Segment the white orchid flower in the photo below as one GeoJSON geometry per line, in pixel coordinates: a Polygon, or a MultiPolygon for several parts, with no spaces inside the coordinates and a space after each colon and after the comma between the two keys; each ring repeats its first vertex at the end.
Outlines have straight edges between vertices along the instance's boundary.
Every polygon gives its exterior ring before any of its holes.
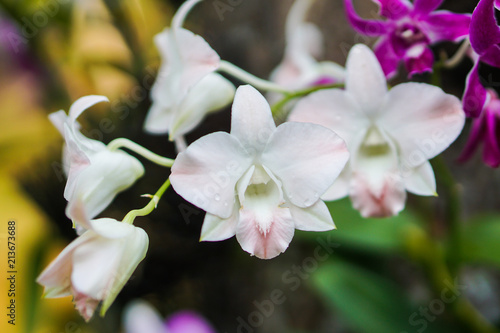
{"type": "Polygon", "coordinates": [[[144,127],[146,131],[156,134],[162,134],[169,133],[170,140],[176,140],[197,126],[209,112],[218,110],[229,104],[234,96],[235,89],[232,83],[214,71],[218,69],[220,62],[220,57],[201,36],[196,35],[181,27],[187,14],[193,6],[201,0],[191,0],[185,2],[174,16],[171,27],[166,29],[155,37],[155,42],[161,54],[162,64],[156,81],[151,90],[151,98],[153,103],[147,115],[144,127]]]}
{"type": "Polygon", "coordinates": [[[235,236],[244,250],[260,258],[270,259],[285,251],[292,239],[295,229],[313,231],[331,230],[335,227],[328,209],[320,197],[334,181],[347,161],[349,155],[344,141],[331,131],[319,125],[299,123],[285,123],[276,128],[268,103],[258,91],[249,85],[238,88],[232,108],[231,133],[219,132],[210,134],[192,143],[184,152],[179,154],[172,168],[171,180],[174,190],[190,202],[207,211],[201,234],[201,241],[219,241],[235,236]]]}
{"type": "MultiPolygon", "coordinates": [[[[62,135],[66,142],[63,153],[64,167],[68,178],[63,197],[68,201],[68,208],[77,197],[82,200],[85,207],[86,213],[89,218],[93,218],[103,211],[112,201],[117,194],[129,187],[144,174],[144,169],[141,163],[134,157],[120,150],[110,151],[102,142],[87,138],[79,132],[79,126],[77,119],[86,109],[100,102],[109,101],[105,96],[88,96],[78,99],[71,107],[68,115],[62,110],[50,114],[49,118],[62,135]]],[[[69,218],[74,219],[67,208],[66,213],[69,218]]]]}
{"type": "Polygon", "coordinates": [[[388,91],[385,76],[377,59],[371,50],[366,46],[360,44],[353,47],[348,56],[346,68],[346,90],[330,89],[316,92],[301,100],[292,111],[288,120],[321,124],[333,130],[345,140],[351,154],[351,159],[338,179],[322,198],[327,201],[334,200],[350,195],[353,205],[365,217],[378,217],[395,215],[405,207],[406,191],[425,196],[435,195],[436,189],[434,173],[428,160],[439,154],[449,146],[459,135],[464,125],[464,113],[459,99],[445,93],[438,87],[421,83],[406,83],[398,85],[388,91]]]}
{"type": "Polygon", "coordinates": [[[275,82],[284,87],[294,90],[298,90],[317,85],[339,83],[344,81],[345,71],[343,67],[333,62],[328,61],[318,62],[314,57],[320,57],[324,52],[324,46],[323,35],[317,26],[311,23],[305,23],[305,16],[314,0],[296,0],[289,12],[286,23],[286,47],[283,60],[271,74],[271,81],[275,82]]]}
{"type": "Polygon", "coordinates": [[[101,315],[105,313],[141,261],[144,259],[149,245],[149,240],[145,231],[130,224],[116,221],[110,218],[105,218],[90,220],[86,217],[82,203],[78,201],[70,206],[71,213],[79,223],[87,230],[67,246],[37,278],[37,282],[45,287],[44,296],[48,298],[56,298],[72,295],[75,306],[82,316],[89,321],[98,305],[102,300],[101,315]]]}

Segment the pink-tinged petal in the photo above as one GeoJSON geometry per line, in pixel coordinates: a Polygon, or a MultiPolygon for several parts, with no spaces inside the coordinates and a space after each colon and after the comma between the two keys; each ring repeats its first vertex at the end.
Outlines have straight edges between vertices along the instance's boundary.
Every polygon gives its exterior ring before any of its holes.
{"type": "Polygon", "coordinates": [[[228,219],[223,219],[217,216],[207,213],[204,220],[201,231],[200,241],[220,241],[231,238],[236,234],[237,226],[239,219],[239,206],[236,200],[234,210],[232,215],[228,219]]]}
{"type": "Polygon", "coordinates": [[[279,126],[271,138],[261,157],[262,163],[281,181],[285,194],[291,202],[301,208],[308,207],[315,203],[319,198],[333,183],[347,162],[349,155],[345,142],[334,132],[324,127],[316,124],[289,122],[279,126]]]}
{"type": "Polygon", "coordinates": [[[252,158],[237,139],[228,133],[216,132],[201,138],[193,143],[183,152],[178,155],[172,167],[170,179],[174,190],[188,201],[208,212],[223,218],[227,218],[231,216],[234,204],[236,183],[250,166],[252,158]]]}
{"type": "Polygon", "coordinates": [[[209,73],[196,84],[188,93],[182,103],[176,111],[171,122],[169,133],[170,133],[170,141],[189,132],[200,124],[207,114],[219,110],[231,103],[235,94],[235,88],[233,84],[219,74],[215,73],[209,73]]]}
{"type": "Polygon", "coordinates": [[[429,39],[431,44],[443,41],[451,41],[456,42],[463,39],[469,35],[469,28],[471,20],[471,14],[458,14],[447,11],[439,11],[429,15],[426,19],[421,21],[420,23],[426,35],[429,39]]]}
{"type": "MultiPolygon", "coordinates": [[[[497,100],[495,100],[496,108],[494,111],[490,110],[485,114],[486,122],[486,132],[484,137],[483,158],[484,162],[489,166],[493,168],[497,168],[500,164],[500,135],[498,132],[500,129],[498,127],[500,112],[499,114],[500,109],[499,106],[500,102],[497,100]]],[[[490,105],[491,108],[491,102],[490,105]]]]}
{"type": "Polygon", "coordinates": [[[486,120],[484,113],[479,116],[479,118],[473,119],[471,129],[469,135],[468,140],[463,151],[458,159],[458,161],[462,163],[465,162],[471,158],[479,146],[479,145],[483,140],[486,134],[486,120]]]}
{"type": "Polygon", "coordinates": [[[358,16],[355,10],[351,0],[344,0],[344,4],[347,17],[350,23],[355,30],[365,35],[372,36],[380,36],[385,34],[389,31],[390,23],[379,20],[365,20],[358,16]]]}
{"type": "Polygon", "coordinates": [[[492,45],[500,44],[500,29],[496,20],[494,4],[493,0],[480,0],[472,15],[472,18],[470,26],[470,39],[471,45],[475,52],[482,56],[492,45]]]}
{"type": "Polygon", "coordinates": [[[372,0],[380,6],[380,15],[381,15],[392,20],[396,20],[408,15],[413,6],[409,1],[405,0],[372,0]]]}
{"type": "Polygon", "coordinates": [[[361,107],[363,111],[369,115],[379,109],[384,99],[387,92],[387,85],[385,75],[378,60],[373,52],[366,45],[360,44],[356,44],[350,51],[346,63],[346,91],[352,95],[356,101],[361,107]]]}
{"type": "Polygon", "coordinates": [[[168,333],[216,333],[215,329],[204,318],[198,314],[192,311],[180,311],[173,314],[166,319],[165,325],[168,333]]]}
{"type": "Polygon", "coordinates": [[[421,165],[415,168],[408,168],[406,171],[403,165],[402,174],[404,183],[406,190],[417,195],[424,196],[436,196],[436,183],[434,173],[431,164],[428,162],[426,162],[421,165]]]}
{"type": "Polygon", "coordinates": [[[73,300],[75,307],[79,312],[80,314],[85,320],[87,323],[91,319],[100,301],[86,295],[77,291],[73,291],[74,296],[73,300]]]}
{"type": "MultiPolygon", "coordinates": [[[[418,45],[413,48],[423,48],[423,52],[417,57],[409,57],[405,58],[405,65],[410,77],[416,74],[419,74],[427,72],[432,72],[433,65],[434,61],[434,56],[432,52],[429,48],[424,45],[418,45]]],[[[411,54],[411,49],[408,53],[411,54]]]]}
{"type": "Polygon", "coordinates": [[[184,67],[180,83],[181,87],[190,88],[203,77],[209,73],[215,71],[218,67],[220,62],[220,58],[218,55],[202,37],[191,32],[185,29],[178,29],[175,33],[176,40],[182,60],[182,63],[184,67]]]}
{"type": "Polygon", "coordinates": [[[326,231],[335,229],[335,225],[332,219],[332,217],[326,205],[322,200],[318,200],[315,204],[307,208],[300,208],[294,205],[290,205],[289,209],[293,220],[295,223],[295,227],[297,230],[310,231],[326,231]]]}
{"type": "Polygon", "coordinates": [[[406,191],[399,170],[398,160],[396,150],[389,137],[376,129],[372,129],[367,135],[351,160],[352,174],[350,193],[351,200],[355,209],[359,210],[363,217],[385,217],[395,215],[401,211],[404,207],[406,198],[406,191]]]}
{"type": "Polygon", "coordinates": [[[157,311],[148,303],[144,301],[134,301],[126,305],[124,312],[123,319],[125,333],[170,333],[164,328],[163,319],[157,311]]]}
{"type": "Polygon", "coordinates": [[[487,90],[483,86],[480,81],[479,73],[478,69],[481,63],[476,62],[474,66],[469,73],[466,79],[466,86],[462,100],[465,113],[467,117],[471,117],[475,118],[480,115],[486,102],[487,96],[487,90]]]}
{"type": "Polygon", "coordinates": [[[464,125],[465,118],[460,101],[454,96],[445,93],[439,88],[431,85],[418,83],[403,83],[390,90],[382,110],[384,110],[378,121],[385,131],[397,144],[401,160],[407,167],[415,167],[436,156],[448,147],[460,134],[464,125]]]}
{"type": "Polygon", "coordinates": [[[70,108],[69,113],[69,115],[70,121],[74,123],[81,113],[83,113],[85,110],[98,103],[105,102],[109,102],[108,98],[104,96],[92,95],[88,96],[86,96],[81,98],[74,102],[70,108]]]}
{"type": "Polygon", "coordinates": [[[444,0],[414,0],[414,13],[419,16],[424,16],[434,11],[438,8],[439,8],[443,1],[444,0]]]}
{"type": "Polygon", "coordinates": [[[394,51],[390,39],[385,37],[381,37],[377,42],[374,47],[374,52],[383,69],[384,73],[387,78],[391,78],[395,76],[398,70],[399,64],[401,62],[402,58],[397,55],[394,51]]]}
{"type": "Polygon", "coordinates": [[[362,136],[371,123],[355,100],[351,95],[340,89],[328,89],[315,92],[300,100],[290,114],[288,120],[292,122],[301,122],[318,124],[330,129],[339,135],[346,143],[349,148],[352,149],[351,144],[355,141],[357,137],[362,136]]]}
{"type": "Polygon", "coordinates": [[[67,296],[71,294],[71,275],[73,259],[73,253],[77,247],[90,240],[90,234],[86,235],[84,234],[73,241],[47,266],[37,279],[37,283],[41,284],[45,288],[44,293],[44,297],[49,298],[54,298],[67,296]]]}
{"type": "Polygon", "coordinates": [[[327,201],[332,201],[340,199],[349,195],[351,174],[350,166],[349,162],[348,162],[339,176],[335,181],[331,187],[321,196],[321,199],[327,201]]]}
{"type": "Polygon", "coordinates": [[[273,132],[276,128],[269,105],[265,98],[256,89],[249,85],[245,85],[238,88],[236,92],[232,108],[231,131],[231,135],[238,139],[248,152],[255,153],[261,152],[264,148],[273,132]]]}
{"type": "Polygon", "coordinates": [[[294,222],[290,213],[289,209],[285,208],[275,207],[264,216],[255,213],[261,213],[251,209],[242,208],[240,211],[240,222],[237,229],[236,237],[243,250],[262,259],[271,259],[277,256],[286,250],[294,235],[294,222]],[[264,231],[262,227],[263,223],[268,226],[264,231]]]}

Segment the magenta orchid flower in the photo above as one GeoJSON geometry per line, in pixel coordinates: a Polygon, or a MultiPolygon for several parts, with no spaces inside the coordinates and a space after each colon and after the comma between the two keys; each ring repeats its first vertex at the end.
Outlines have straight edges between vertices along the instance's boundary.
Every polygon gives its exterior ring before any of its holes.
{"type": "Polygon", "coordinates": [[[484,143],[483,152],[483,162],[494,169],[500,166],[500,100],[494,90],[488,89],[487,92],[488,95],[487,100],[488,100],[479,118],[473,120],[472,127],[468,141],[459,161],[464,162],[470,159],[481,143],[482,141],[484,143]]]}
{"type": "Polygon", "coordinates": [[[474,65],[467,78],[466,88],[463,96],[464,110],[467,116],[476,118],[480,115],[486,102],[488,93],[486,89],[480,81],[478,70],[481,62],[488,64],[488,65],[500,68],[500,29],[495,18],[495,6],[498,6],[499,2],[492,0],[480,0],[473,13],[470,28],[470,43],[475,54],[473,54],[474,65]]]}
{"type": "Polygon", "coordinates": [[[125,308],[123,320],[124,322],[125,333],[216,333],[215,329],[202,316],[195,312],[186,310],[176,312],[171,315],[164,321],[160,314],[148,303],[144,301],[134,301],[125,308]]]}
{"type": "Polygon", "coordinates": [[[344,78],[344,71],[343,67],[335,63],[327,61],[317,62],[315,58],[323,55],[323,37],[321,32],[316,25],[304,22],[305,16],[309,8],[315,0],[296,0],[289,12],[286,23],[286,47],[283,60],[271,74],[271,80],[276,83],[291,90],[303,89],[314,85],[329,84],[343,82],[344,78]]]}
{"type": "Polygon", "coordinates": [[[439,88],[431,85],[419,83],[406,83],[398,85],[388,91],[385,76],[375,55],[366,45],[358,44],[352,48],[347,58],[345,90],[331,89],[314,92],[300,101],[292,111],[289,120],[322,124],[339,134],[346,142],[352,157],[340,176],[322,198],[326,200],[335,200],[350,195],[353,205],[365,217],[381,217],[395,215],[405,207],[406,191],[425,196],[435,195],[436,189],[434,173],[428,160],[445,150],[459,135],[464,125],[465,118],[460,101],[454,96],[446,94],[439,88]]]}
{"type": "Polygon", "coordinates": [[[101,315],[104,315],[107,310],[139,264],[145,256],[148,248],[149,240],[145,231],[130,224],[116,221],[110,218],[104,218],[93,220],[88,220],[81,202],[70,205],[71,214],[78,223],[87,230],[67,246],[37,278],[37,282],[45,287],[44,296],[48,298],[56,298],[72,295],[75,306],[87,322],[92,317],[99,303],[103,302],[101,308],[101,315]]]}
{"type": "Polygon", "coordinates": [[[120,150],[110,151],[104,143],[86,137],[80,133],[77,119],[85,110],[98,103],[109,101],[105,96],[87,96],[79,99],[71,106],[68,116],[63,110],[50,114],[49,118],[65,139],[66,143],[63,152],[63,165],[68,178],[64,192],[64,196],[68,203],[66,214],[69,218],[73,219],[69,210],[70,205],[78,198],[83,201],[87,216],[92,219],[104,210],[112,201],[118,193],[129,187],[144,174],[144,169],[141,163],[134,157],[120,150]]]}
{"type": "Polygon", "coordinates": [[[235,236],[244,250],[260,258],[270,259],[285,251],[293,237],[294,229],[310,231],[322,231],[334,229],[334,225],[327,207],[320,197],[334,181],[346,163],[349,155],[343,140],[330,130],[318,125],[299,123],[286,123],[276,127],[268,103],[258,91],[249,85],[238,87],[232,109],[231,133],[217,132],[198,139],[176,158],[170,178],[174,190],[188,201],[201,208],[207,212],[201,232],[201,241],[219,241],[235,236]]]}
{"type": "MultiPolygon", "coordinates": [[[[231,102],[234,96],[235,89],[233,84],[219,74],[215,73],[220,63],[220,57],[201,36],[196,35],[182,27],[184,19],[193,6],[202,0],[189,0],[183,4],[172,20],[172,26],[166,29],[155,37],[155,42],[161,54],[162,64],[156,81],[151,90],[151,98],[153,102],[146,118],[144,126],[146,131],[156,134],[162,134],[169,133],[169,138],[173,141],[178,139],[196,127],[208,113],[223,108],[231,102]]],[[[178,148],[183,149],[181,139],[178,148]]]]}
{"type": "Polygon", "coordinates": [[[409,0],[372,0],[380,6],[380,14],[387,20],[368,20],[360,18],[356,13],[351,0],[344,0],[347,16],[351,24],[357,32],[369,36],[380,37],[375,46],[375,53],[381,64],[385,74],[389,78],[393,77],[397,72],[400,62],[404,62],[406,68],[410,76],[419,73],[432,71],[434,59],[430,46],[439,42],[448,41],[457,42],[467,37],[469,33],[470,14],[456,14],[445,10],[435,11],[444,0],[414,0],[412,4],[409,0]]]}

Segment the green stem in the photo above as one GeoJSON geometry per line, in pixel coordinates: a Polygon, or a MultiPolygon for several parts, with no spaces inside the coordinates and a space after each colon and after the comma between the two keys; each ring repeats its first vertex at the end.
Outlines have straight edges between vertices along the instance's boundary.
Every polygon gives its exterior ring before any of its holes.
{"type": "Polygon", "coordinates": [[[341,83],[340,84],[322,85],[312,87],[308,88],[298,91],[290,93],[287,93],[285,97],[281,100],[272,106],[271,110],[273,115],[276,116],[283,107],[291,101],[296,98],[302,97],[304,96],[320,90],[326,89],[343,88],[345,84],[341,83]]]}
{"type": "Polygon", "coordinates": [[[154,153],[149,150],[130,140],[125,138],[119,138],[110,142],[107,146],[109,150],[113,151],[123,147],[128,149],[138,154],[156,164],[166,167],[170,167],[174,164],[174,160],[159,155],[154,153]]]}
{"type": "Polygon", "coordinates": [[[168,178],[163,184],[160,188],[151,199],[149,203],[143,208],[130,211],[124,218],[123,221],[124,223],[133,224],[136,217],[149,215],[157,206],[158,203],[161,198],[170,185],[170,179],[168,178]]]}
{"type": "Polygon", "coordinates": [[[253,86],[258,89],[266,91],[271,91],[280,93],[284,94],[288,94],[289,90],[274,83],[257,77],[232,64],[232,63],[222,60],[219,66],[218,71],[224,72],[240,80],[253,86]]]}

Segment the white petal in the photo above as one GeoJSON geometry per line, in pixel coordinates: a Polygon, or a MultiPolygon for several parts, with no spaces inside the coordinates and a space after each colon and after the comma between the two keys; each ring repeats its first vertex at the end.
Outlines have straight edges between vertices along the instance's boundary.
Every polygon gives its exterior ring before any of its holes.
{"type": "Polygon", "coordinates": [[[123,287],[128,281],[140,262],[145,258],[149,244],[149,240],[148,236],[144,230],[140,228],[134,227],[133,232],[126,238],[124,238],[126,245],[119,264],[115,280],[112,282],[103,302],[100,312],[102,316],[111,305],[123,287]]]}
{"type": "Polygon", "coordinates": [[[171,169],[172,172],[170,178],[174,190],[186,200],[208,212],[223,218],[229,218],[232,212],[235,198],[236,183],[250,166],[251,159],[237,139],[227,133],[217,132],[201,138],[193,143],[183,152],[178,155],[171,169]]]}
{"type": "Polygon", "coordinates": [[[360,44],[353,46],[348,55],[346,63],[346,89],[354,98],[368,115],[379,109],[387,92],[387,85],[384,73],[379,62],[373,52],[365,45],[360,44]]]}
{"type": "Polygon", "coordinates": [[[163,319],[157,311],[148,303],[144,301],[136,300],[128,303],[124,310],[123,319],[125,333],[167,333],[164,326],[163,319]]]}
{"type": "Polygon", "coordinates": [[[65,111],[63,110],[59,110],[48,115],[49,119],[52,123],[57,129],[64,138],[64,124],[65,124],[67,120],[67,116],[65,111]]]}
{"type": "Polygon", "coordinates": [[[321,125],[330,129],[336,133],[344,140],[351,151],[353,142],[360,136],[363,136],[370,123],[368,119],[351,95],[340,89],[329,89],[316,92],[300,100],[292,111],[289,117],[288,121],[312,123],[321,125]]]}
{"type": "Polygon", "coordinates": [[[324,231],[331,230],[335,229],[335,225],[333,221],[330,213],[326,205],[322,200],[318,200],[315,204],[307,208],[301,208],[291,205],[289,209],[295,224],[295,228],[299,230],[310,231],[324,231]]]}
{"type": "Polygon", "coordinates": [[[271,138],[262,155],[262,163],[271,170],[274,175],[281,181],[285,194],[292,203],[300,207],[308,207],[315,203],[319,198],[333,183],[347,162],[349,155],[344,141],[332,131],[324,127],[313,124],[288,122],[279,126],[271,138]]]}
{"type": "Polygon", "coordinates": [[[206,115],[211,112],[216,111],[230,104],[233,99],[235,92],[235,88],[233,84],[219,74],[215,73],[210,73],[202,79],[190,90],[180,106],[175,110],[169,132],[171,141],[176,137],[186,134],[199,125],[206,115]]]}
{"type": "Polygon", "coordinates": [[[239,205],[235,204],[235,207],[233,213],[230,217],[226,219],[222,219],[217,216],[207,213],[204,220],[201,232],[200,241],[220,241],[231,238],[236,234],[237,224],[239,220],[239,205]]]}
{"type": "Polygon", "coordinates": [[[68,245],[63,250],[44,270],[37,279],[37,283],[38,283],[45,287],[44,296],[48,298],[54,298],[67,296],[71,294],[71,279],[70,279],[73,261],[73,253],[76,248],[82,244],[90,240],[90,233],[77,238],[68,245]]]}
{"type": "Polygon", "coordinates": [[[405,186],[408,191],[413,193],[417,195],[428,196],[436,196],[436,182],[433,170],[431,165],[428,161],[422,164],[422,165],[415,168],[406,170],[402,169],[402,175],[405,186]]]}
{"type": "Polygon", "coordinates": [[[235,136],[249,152],[261,152],[267,143],[269,138],[276,128],[272,115],[270,107],[266,100],[256,89],[249,85],[245,85],[238,88],[236,92],[232,108],[231,131],[231,135],[235,136]]]}
{"type": "Polygon", "coordinates": [[[351,169],[349,161],[333,184],[320,198],[326,201],[332,201],[337,200],[349,195],[350,188],[351,174],[351,169]]]}
{"type": "Polygon", "coordinates": [[[271,216],[272,222],[269,229],[265,233],[260,229],[261,222],[255,214],[256,212],[250,209],[240,209],[240,221],[237,228],[236,237],[243,250],[262,259],[270,259],[275,257],[286,250],[293,237],[294,231],[294,224],[289,209],[276,207],[272,211],[271,216]]]}
{"type": "Polygon", "coordinates": [[[75,249],[73,255],[73,270],[71,276],[72,285],[76,291],[97,300],[103,300],[109,290],[111,283],[116,277],[118,267],[123,250],[126,245],[121,239],[117,240],[111,240],[102,237],[89,229],[85,234],[93,234],[92,239],[75,249]]]}
{"type": "Polygon", "coordinates": [[[465,117],[460,101],[454,96],[446,94],[439,88],[431,85],[419,83],[405,83],[394,87],[389,93],[383,108],[383,113],[379,119],[379,124],[397,143],[401,156],[402,162],[406,167],[411,168],[418,166],[442,152],[455,140],[462,130],[464,125],[465,117]]]}
{"type": "Polygon", "coordinates": [[[402,179],[400,173],[396,149],[388,137],[382,132],[376,129],[371,129],[367,134],[359,148],[354,152],[351,161],[352,175],[350,195],[353,207],[360,211],[361,215],[365,217],[383,217],[395,215],[404,208],[406,197],[405,187],[402,179]]]}
{"type": "Polygon", "coordinates": [[[104,96],[94,95],[89,95],[91,96],[86,96],[79,99],[73,103],[69,111],[69,117],[71,122],[75,122],[78,117],[82,113],[87,109],[96,104],[102,102],[109,102],[108,98],[104,96]]]}
{"type": "MultiPolygon", "coordinates": [[[[104,150],[92,156],[89,165],[76,176],[71,184],[74,187],[67,200],[72,201],[79,199],[83,201],[88,218],[92,219],[104,210],[114,199],[117,194],[131,186],[139,178],[144,174],[144,169],[141,163],[134,157],[120,150],[114,151],[104,150]]],[[[68,179],[68,187],[71,182],[68,179]]]]}
{"type": "Polygon", "coordinates": [[[152,134],[166,134],[171,126],[173,114],[173,111],[170,106],[165,106],[158,101],[154,101],[151,106],[147,114],[144,124],[144,130],[152,134]]]}

